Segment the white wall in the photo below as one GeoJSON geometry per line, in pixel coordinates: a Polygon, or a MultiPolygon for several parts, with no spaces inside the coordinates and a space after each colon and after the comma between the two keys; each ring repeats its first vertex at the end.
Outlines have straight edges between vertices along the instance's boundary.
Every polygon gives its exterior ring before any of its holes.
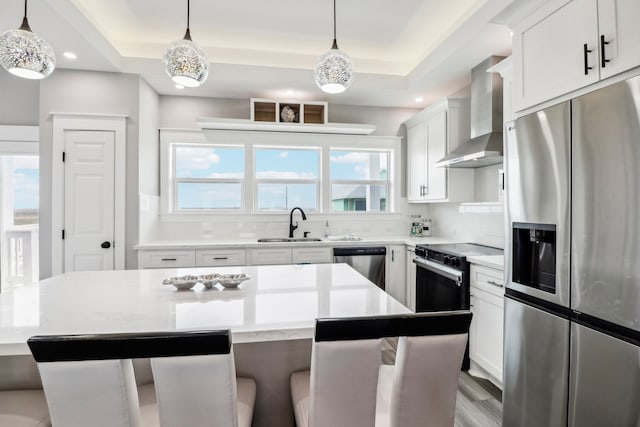
{"type": "Polygon", "coordinates": [[[16,77],[0,69],[0,125],[26,125],[37,126],[39,122],[39,95],[40,81],[34,80],[29,80],[16,77]]]}

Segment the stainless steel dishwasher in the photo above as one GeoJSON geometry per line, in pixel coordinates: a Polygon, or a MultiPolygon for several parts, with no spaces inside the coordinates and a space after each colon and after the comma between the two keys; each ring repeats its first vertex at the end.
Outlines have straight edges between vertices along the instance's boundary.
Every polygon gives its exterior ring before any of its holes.
{"type": "Polygon", "coordinates": [[[345,263],[349,265],[383,290],[385,289],[385,273],[386,247],[382,246],[374,247],[337,247],[333,249],[334,263],[345,263]]]}

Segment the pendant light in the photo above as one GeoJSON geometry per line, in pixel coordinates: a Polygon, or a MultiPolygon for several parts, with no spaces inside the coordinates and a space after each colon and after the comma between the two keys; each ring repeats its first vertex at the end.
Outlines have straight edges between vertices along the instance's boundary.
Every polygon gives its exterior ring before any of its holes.
{"type": "Polygon", "coordinates": [[[0,64],[10,73],[19,77],[30,79],[41,79],[49,76],[55,67],[56,59],[55,54],[49,43],[31,31],[27,17],[27,0],[24,1],[24,16],[22,24],[19,29],[6,31],[0,37],[0,64]]]}
{"type": "Polygon", "coordinates": [[[201,48],[192,41],[189,28],[190,8],[190,0],[187,0],[187,28],[184,38],[171,43],[166,50],[163,59],[163,64],[166,72],[176,84],[188,87],[196,87],[201,85],[206,80],[209,70],[209,64],[201,48]]]}
{"type": "Polygon", "coordinates": [[[333,43],[330,50],[318,58],[314,71],[315,81],[319,88],[326,93],[335,94],[342,93],[351,85],[353,78],[352,60],[347,54],[338,49],[336,37],[336,2],[334,0],[333,5],[333,12],[334,34],[333,43]]]}

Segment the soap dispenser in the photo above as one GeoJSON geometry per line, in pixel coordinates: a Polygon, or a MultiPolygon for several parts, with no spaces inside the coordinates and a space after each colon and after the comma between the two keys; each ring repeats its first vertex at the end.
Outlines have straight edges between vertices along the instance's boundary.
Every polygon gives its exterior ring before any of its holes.
{"type": "Polygon", "coordinates": [[[324,237],[327,238],[330,236],[331,232],[328,220],[327,219],[324,229],[324,237]]]}

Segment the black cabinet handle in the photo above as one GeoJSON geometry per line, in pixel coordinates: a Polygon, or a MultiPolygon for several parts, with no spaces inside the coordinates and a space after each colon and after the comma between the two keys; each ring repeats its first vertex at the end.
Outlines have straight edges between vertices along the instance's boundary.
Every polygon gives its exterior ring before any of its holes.
{"type": "Polygon", "coordinates": [[[101,248],[105,249],[109,249],[111,247],[111,243],[108,241],[104,241],[106,242],[101,243],[101,248]]]}
{"type": "Polygon", "coordinates": [[[175,258],[162,258],[161,261],[177,261],[177,259],[175,258]]]}
{"type": "Polygon", "coordinates": [[[593,69],[593,67],[589,67],[588,64],[588,53],[590,53],[593,51],[589,49],[588,48],[587,44],[584,44],[583,46],[584,62],[584,74],[587,75],[588,75],[589,70],[593,69]]]}
{"type": "Polygon", "coordinates": [[[606,59],[605,48],[605,46],[609,44],[609,42],[605,41],[605,36],[601,34],[600,38],[601,46],[601,67],[604,68],[606,67],[606,63],[610,62],[610,60],[606,59]]]}
{"type": "Polygon", "coordinates": [[[217,260],[226,260],[229,258],[227,257],[215,257],[212,259],[217,260]]]}

